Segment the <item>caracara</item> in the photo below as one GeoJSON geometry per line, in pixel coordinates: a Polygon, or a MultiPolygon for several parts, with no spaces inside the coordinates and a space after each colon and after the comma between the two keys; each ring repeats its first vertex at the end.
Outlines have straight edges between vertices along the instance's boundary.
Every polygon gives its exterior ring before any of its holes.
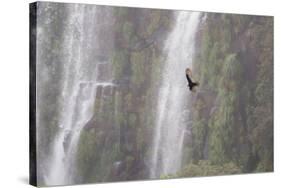
{"type": "Polygon", "coordinates": [[[190,90],[191,91],[195,91],[196,86],[199,86],[199,82],[193,82],[191,79],[191,71],[188,67],[185,71],[187,80],[188,82],[188,86],[190,90]]]}

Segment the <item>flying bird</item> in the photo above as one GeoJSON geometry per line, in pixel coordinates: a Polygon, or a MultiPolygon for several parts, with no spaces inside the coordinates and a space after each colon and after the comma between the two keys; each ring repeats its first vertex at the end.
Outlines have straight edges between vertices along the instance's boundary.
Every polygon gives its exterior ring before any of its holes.
{"type": "Polygon", "coordinates": [[[190,91],[195,91],[196,86],[199,86],[199,82],[193,82],[191,78],[191,74],[192,76],[191,71],[189,68],[186,68],[185,72],[188,83],[188,88],[189,86],[190,91]]]}

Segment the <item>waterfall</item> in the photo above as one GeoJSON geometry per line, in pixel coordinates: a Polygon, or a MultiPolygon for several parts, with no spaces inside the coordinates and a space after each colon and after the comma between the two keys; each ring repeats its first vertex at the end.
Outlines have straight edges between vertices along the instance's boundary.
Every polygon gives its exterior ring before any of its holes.
{"type": "Polygon", "coordinates": [[[61,57],[62,69],[59,73],[61,76],[60,83],[59,110],[58,119],[59,117],[58,125],[59,129],[53,142],[48,162],[48,167],[45,178],[45,183],[48,185],[63,185],[75,183],[75,173],[76,168],[75,164],[77,152],[77,148],[81,132],[83,128],[94,116],[94,108],[96,95],[99,89],[115,87],[114,86],[111,81],[111,74],[102,69],[109,69],[103,67],[110,67],[109,63],[105,62],[101,62],[97,59],[93,58],[92,54],[94,49],[99,45],[95,35],[96,31],[95,6],[86,7],[86,5],[77,4],[67,7],[69,14],[66,18],[66,25],[64,26],[63,37],[63,51],[61,57]]]}
{"type": "Polygon", "coordinates": [[[169,35],[165,43],[165,49],[167,56],[162,77],[162,83],[159,91],[157,113],[152,148],[150,174],[150,178],[158,178],[162,175],[174,174],[180,169],[181,165],[182,150],[187,119],[189,117],[185,108],[188,104],[190,92],[187,86],[187,82],[185,76],[185,69],[192,66],[192,58],[194,51],[195,35],[199,21],[200,13],[198,12],[179,12],[176,19],[176,23],[173,30],[169,35]]]}
{"type": "MultiPolygon", "coordinates": [[[[44,3],[39,10],[40,17],[38,29],[38,54],[37,71],[38,85],[36,94],[38,99],[37,124],[39,129],[38,144],[42,149],[38,152],[39,156],[40,181],[45,185],[67,185],[86,181],[81,166],[85,158],[79,152],[82,148],[78,147],[88,133],[96,136],[98,148],[106,148],[96,156],[104,157],[108,155],[108,159],[97,161],[93,159],[91,171],[95,174],[100,173],[102,177],[97,177],[98,182],[109,176],[113,179],[123,175],[117,174],[114,178],[115,169],[124,166],[133,154],[127,143],[132,142],[135,129],[140,124],[130,126],[132,130],[122,129],[131,123],[125,115],[131,113],[126,103],[122,86],[127,84],[127,78],[131,73],[124,67],[124,77],[116,80],[113,76],[115,66],[111,60],[115,50],[119,50],[115,46],[127,44],[120,41],[119,35],[112,28],[116,29],[119,24],[114,18],[114,8],[99,9],[95,6],[79,4],[52,6],[48,3],[44,3]],[[122,151],[116,156],[110,157],[109,153],[114,149],[122,151]],[[99,172],[101,163],[104,171],[99,172]]],[[[150,158],[151,165],[150,176],[156,178],[163,174],[171,174],[177,172],[181,166],[181,153],[185,137],[188,112],[186,107],[188,103],[189,93],[184,73],[186,67],[191,67],[195,34],[200,14],[195,12],[190,13],[178,12],[174,28],[165,41],[164,52],[168,55],[164,66],[162,83],[159,89],[158,103],[155,124],[154,140],[151,145],[152,151],[150,158]]],[[[132,113],[138,112],[140,108],[136,107],[132,113]]],[[[141,117],[138,121],[142,122],[145,117],[141,117]]],[[[132,165],[139,165],[143,168],[140,162],[132,165]]]]}

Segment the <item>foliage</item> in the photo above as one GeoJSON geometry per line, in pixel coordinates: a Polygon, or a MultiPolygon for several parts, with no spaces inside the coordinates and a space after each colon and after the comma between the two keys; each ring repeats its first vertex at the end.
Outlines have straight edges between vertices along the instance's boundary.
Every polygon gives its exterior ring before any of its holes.
{"type": "MultiPolygon", "coordinates": [[[[199,34],[199,44],[197,48],[198,52],[195,58],[194,63],[195,74],[200,75],[200,88],[198,96],[194,103],[192,134],[193,140],[193,160],[196,161],[205,158],[213,165],[219,165],[230,164],[241,166],[242,172],[267,171],[273,171],[273,165],[273,64],[273,42],[272,19],[267,17],[254,17],[239,15],[234,16],[230,15],[208,14],[206,21],[202,25],[202,30],[199,34]],[[213,95],[213,102],[211,103],[205,99],[213,95]],[[202,113],[202,105],[207,112],[202,113]]],[[[201,171],[195,166],[190,165],[186,175],[205,175],[209,173],[208,168],[201,171]],[[195,174],[190,174],[195,171],[195,174]]]]}
{"type": "MultiPolygon", "coordinates": [[[[170,21],[167,17],[167,12],[163,11],[132,11],[122,8],[118,8],[114,10],[115,21],[113,29],[116,36],[115,49],[110,55],[109,58],[112,64],[113,75],[113,79],[117,86],[113,93],[108,96],[100,96],[96,98],[94,106],[95,120],[93,124],[86,129],[82,131],[79,142],[77,161],[77,181],[86,182],[96,182],[120,180],[140,179],[147,176],[145,163],[149,150],[149,145],[152,139],[151,134],[153,127],[155,96],[154,92],[156,91],[162,68],[162,63],[160,59],[163,55],[161,51],[162,47],[160,44],[156,45],[146,45],[147,41],[156,40],[155,36],[151,36],[161,27],[168,27],[170,21]],[[147,27],[139,28],[137,19],[140,14],[146,18],[143,22],[147,27]]],[[[161,32],[161,36],[168,33],[168,31],[161,32]]]]}
{"type": "Polygon", "coordinates": [[[241,173],[241,169],[233,163],[232,162],[220,164],[221,165],[214,165],[208,161],[204,161],[202,160],[197,163],[199,164],[189,164],[186,168],[182,169],[184,170],[175,176],[180,177],[185,177],[204,176],[211,176],[222,175],[237,174],[241,173]]]}

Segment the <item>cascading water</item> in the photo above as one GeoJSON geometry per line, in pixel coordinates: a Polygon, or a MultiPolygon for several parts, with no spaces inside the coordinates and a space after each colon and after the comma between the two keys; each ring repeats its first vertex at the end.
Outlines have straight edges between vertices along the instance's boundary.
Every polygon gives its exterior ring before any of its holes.
{"type": "MultiPolygon", "coordinates": [[[[88,142],[85,138],[90,135],[95,140],[100,153],[96,155],[96,151],[87,165],[92,165],[91,172],[91,178],[96,178],[99,182],[108,178],[117,179],[133,178],[120,173],[126,168],[131,175],[135,175],[134,169],[145,169],[146,165],[142,164],[142,156],[133,156],[138,153],[132,150],[134,140],[133,135],[142,135],[136,129],[146,118],[146,114],[140,115],[138,107],[131,109],[128,95],[141,98],[141,93],[136,96],[132,95],[135,85],[126,86],[130,73],[124,66],[124,77],[118,79],[113,82],[113,69],[117,66],[111,62],[113,52],[120,50],[115,47],[124,44],[117,33],[112,28],[118,29],[119,22],[113,21],[114,12],[112,8],[98,10],[95,6],[89,6],[80,4],[53,6],[48,4],[41,5],[40,27],[38,27],[38,53],[40,57],[38,61],[38,86],[37,95],[38,101],[37,119],[39,131],[39,146],[45,149],[40,151],[40,180],[45,185],[64,185],[86,181],[87,177],[82,173],[86,171],[82,165],[86,158],[80,143],[88,142]],[[129,88],[128,94],[120,88],[129,88]],[[135,160],[130,163],[133,158],[141,160],[135,160]],[[116,156],[110,156],[112,152],[116,156]],[[97,161],[98,157],[103,159],[97,161]]],[[[191,66],[194,42],[194,37],[199,18],[199,13],[178,13],[174,29],[168,36],[164,50],[167,55],[163,73],[163,81],[159,93],[157,115],[152,150],[150,176],[156,178],[163,174],[170,174],[176,172],[181,167],[181,153],[185,137],[186,115],[184,110],[188,101],[188,90],[184,72],[185,68],[191,66]]],[[[152,39],[156,41],[157,35],[153,35],[152,39]]],[[[135,72],[138,67],[131,67],[135,72]]],[[[132,64],[136,64],[131,57],[132,64]]],[[[140,146],[138,151],[143,152],[140,146]]],[[[133,102],[138,101],[132,97],[133,102]]],[[[124,24],[124,29],[129,25],[124,24]]],[[[93,152],[89,148],[89,153],[93,152]]]]}
{"type": "Polygon", "coordinates": [[[60,91],[61,95],[59,101],[60,106],[59,123],[59,130],[55,138],[52,149],[52,153],[49,160],[47,174],[45,178],[45,183],[49,185],[61,185],[74,183],[75,170],[76,168],[75,164],[77,152],[77,147],[82,129],[93,116],[96,94],[99,87],[114,87],[110,79],[110,75],[106,75],[106,80],[104,75],[101,75],[101,67],[109,66],[107,62],[100,62],[91,56],[93,50],[91,46],[97,47],[97,40],[95,35],[95,7],[88,8],[84,5],[78,5],[69,7],[71,13],[66,22],[64,37],[64,51],[62,59],[63,67],[63,72],[60,73],[62,82],[60,91]]]}
{"type": "Polygon", "coordinates": [[[195,35],[199,21],[200,16],[199,12],[182,12],[178,13],[176,23],[165,44],[165,49],[168,55],[166,60],[162,77],[162,84],[159,93],[158,101],[156,125],[154,133],[154,138],[152,148],[150,176],[152,178],[157,178],[163,175],[174,174],[180,169],[181,165],[182,150],[187,119],[184,119],[187,117],[184,108],[188,102],[189,96],[189,92],[185,75],[185,70],[187,67],[191,67],[194,48],[195,35]]]}

